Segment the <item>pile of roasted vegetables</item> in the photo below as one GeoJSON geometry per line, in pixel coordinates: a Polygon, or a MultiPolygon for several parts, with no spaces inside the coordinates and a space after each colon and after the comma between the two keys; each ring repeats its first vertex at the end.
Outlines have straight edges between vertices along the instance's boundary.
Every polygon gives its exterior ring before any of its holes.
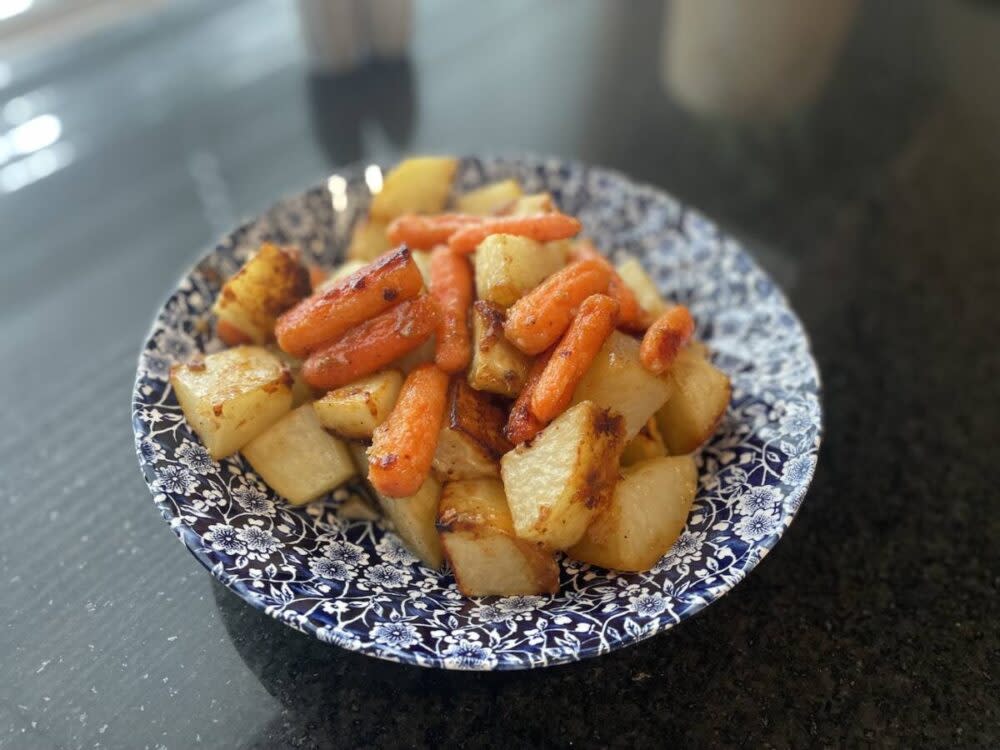
{"type": "MultiPolygon", "coordinates": [[[[407,159],[387,175],[364,220],[354,229],[346,263],[332,271],[305,266],[297,249],[266,244],[223,287],[214,307],[217,334],[230,348],[172,368],[171,384],[187,419],[215,459],[240,451],[260,477],[291,504],[308,503],[361,473],[386,519],[423,564],[439,569],[447,557],[461,591],[469,596],[555,593],[558,589],[558,551],[594,565],[631,571],[648,569],[668,550],[684,526],[698,485],[691,453],[713,434],[731,398],[729,379],[709,362],[704,346],[692,341],[694,322],[687,308],[664,301],[636,258],[614,265],[583,236],[579,220],[560,212],[548,194],[525,195],[516,180],[497,182],[449,200],[457,161],[447,157],[407,159]]],[[[377,507],[354,499],[340,510],[351,518],[375,519],[377,507]]]]}

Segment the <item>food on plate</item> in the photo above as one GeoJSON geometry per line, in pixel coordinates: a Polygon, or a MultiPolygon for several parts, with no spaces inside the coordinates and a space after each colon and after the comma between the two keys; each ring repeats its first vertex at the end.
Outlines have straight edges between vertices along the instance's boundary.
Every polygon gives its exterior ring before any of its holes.
{"type": "Polygon", "coordinates": [[[542,281],[563,267],[564,257],[560,248],[551,244],[544,244],[530,238],[509,234],[495,234],[487,237],[481,242],[475,253],[475,274],[476,292],[479,299],[491,302],[504,308],[508,308],[527,292],[533,289],[542,281]]]}
{"type": "Polygon", "coordinates": [[[485,219],[479,222],[460,229],[450,236],[448,243],[451,248],[457,252],[469,253],[475,251],[480,243],[492,234],[506,234],[527,237],[542,242],[548,242],[565,239],[575,236],[582,229],[579,220],[561,213],[548,213],[524,216],[504,216],[485,219]]]}
{"type": "Polygon", "coordinates": [[[443,490],[437,522],[445,555],[454,573],[459,590],[467,596],[503,595],[508,596],[558,592],[559,568],[552,551],[539,544],[521,539],[516,535],[502,482],[496,478],[447,482],[443,490]]]}
{"type": "Polygon", "coordinates": [[[387,226],[386,222],[367,219],[361,219],[354,228],[347,250],[347,259],[369,263],[392,248],[387,235],[387,226]]]}
{"type": "Polygon", "coordinates": [[[371,438],[375,429],[384,422],[395,405],[403,382],[403,377],[398,371],[390,369],[373,374],[329,392],[314,402],[316,413],[323,427],[349,439],[367,440],[371,438]]]}
{"type": "Polygon", "coordinates": [[[620,462],[623,467],[632,465],[651,458],[661,457],[667,455],[667,451],[655,417],[650,418],[640,430],[638,434],[627,443],[621,457],[620,462]]]}
{"type": "Polygon", "coordinates": [[[405,379],[394,407],[387,419],[373,433],[372,445],[369,449],[369,481],[378,492],[389,497],[406,497],[414,494],[429,474],[436,450],[439,430],[443,421],[449,380],[448,375],[431,363],[415,368],[405,379]]]}
{"type": "Polygon", "coordinates": [[[633,292],[644,311],[653,318],[660,317],[670,306],[663,298],[656,285],[643,268],[640,262],[634,258],[628,258],[617,266],[617,273],[622,280],[633,292]]]}
{"type": "Polygon", "coordinates": [[[371,218],[378,221],[390,221],[404,214],[422,214],[437,213],[443,210],[451,191],[451,184],[459,162],[452,157],[418,157],[405,160],[386,175],[380,191],[373,196],[369,212],[371,218]]]}
{"type": "Polygon", "coordinates": [[[474,296],[472,271],[467,258],[454,252],[443,244],[431,253],[431,274],[430,295],[437,304],[439,313],[436,335],[435,362],[446,373],[456,373],[465,370],[471,359],[471,345],[468,318],[474,296]]]}
{"type": "Polygon", "coordinates": [[[229,348],[171,368],[170,383],[188,422],[216,460],[240,451],[260,478],[292,504],[310,503],[360,474],[370,490],[371,502],[352,495],[339,500],[338,513],[347,520],[370,520],[380,514],[424,565],[438,569],[447,558],[461,592],[468,596],[550,594],[558,591],[560,555],[620,570],[646,570],[667,552],[684,527],[697,489],[697,470],[691,453],[712,436],[730,401],[730,379],[711,363],[707,349],[693,338],[695,323],[687,308],[664,299],[637,258],[613,266],[548,193],[525,194],[516,179],[500,181],[450,198],[457,161],[444,156],[406,160],[388,174],[352,233],[346,261],[331,271],[304,259],[299,250],[265,243],[223,287],[215,305],[216,333],[229,348]]]}
{"type": "Polygon", "coordinates": [[[617,323],[619,304],[608,295],[596,294],[585,299],[550,357],[537,382],[532,393],[530,407],[532,413],[542,422],[549,422],[565,410],[571,402],[575,388],[585,374],[617,323]]]}
{"type": "Polygon", "coordinates": [[[694,321],[686,307],[679,305],[669,309],[656,319],[643,336],[640,352],[640,358],[645,368],[658,376],[668,370],[681,350],[690,340],[694,332],[694,321]]]}
{"type": "Polygon", "coordinates": [[[388,227],[387,234],[389,241],[394,245],[405,244],[412,249],[430,250],[440,244],[447,243],[450,236],[459,230],[473,224],[477,224],[481,221],[478,217],[461,214],[444,214],[433,216],[407,214],[396,219],[388,227]]]}
{"type": "Polygon", "coordinates": [[[486,477],[499,477],[499,459],[512,447],[504,435],[505,412],[491,394],[475,390],[462,378],[453,378],[450,384],[444,422],[439,435],[432,466],[436,474],[443,479],[472,479],[486,477]]]}
{"type": "Polygon", "coordinates": [[[306,382],[302,374],[303,361],[283,351],[273,343],[266,348],[285,365],[292,377],[292,409],[302,404],[313,401],[316,397],[316,393],[306,382]]]}
{"type": "Polygon", "coordinates": [[[214,313],[228,335],[219,333],[229,344],[244,343],[264,344],[272,339],[277,317],[310,293],[309,273],[301,263],[298,252],[266,242],[223,287],[213,306],[214,313]]]}
{"type": "MultiPolygon", "coordinates": [[[[412,496],[396,498],[387,496],[372,488],[377,504],[389,523],[411,552],[425,565],[433,569],[441,568],[444,560],[441,542],[435,525],[442,488],[441,483],[433,476],[429,476],[412,496]]],[[[369,472],[369,456],[364,444],[351,443],[350,450],[362,475],[367,477],[369,472]]]]}
{"type": "Polygon", "coordinates": [[[710,363],[704,354],[697,347],[690,346],[680,351],[666,377],[672,391],[672,396],[657,413],[657,420],[666,445],[671,454],[683,454],[691,452],[707,441],[716,430],[728,406],[731,396],[731,385],[728,377],[710,363]]]}
{"type": "Polygon", "coordinates": [[[253,468],[267,484],[293,504],[304,504],[335,488],[357,473],[345,443],[323,429],[312,404],[305,404],[291,411],[242,447],[242,453],[253,468]]]}
{"type": "Polygon", "coordinates": [[[618,325],[624,329],[637,332],[643,332],[648,326],[648,316],[641,306],[636,296],[632,290],[619,275],[611,264],[596,248],[591,241],[584,239],[576,242],[571,246],[570,251],[573,258],[577,260],[592,259],[604,264],[610,274],[610,279],[607,293],[619,304],[618,325]]]}
{"type": "Polygon", "coordinates": [[[516,180],[508,179],[486,185],[457,197],[455,203],[458,211],[470,215],[489,215],[501,213],[513,205],[522,197],[523,193],[520,185],[516,180]]]}
{"type": "Polygon", "coordinates": [[[227,350],[198,357],[186,364],[172,366],[170,373],[171,385],[187,420],[215,460],[231,455],[289,411],[292,405],[292,375],[280,360],[265,348],[253,346],[239,346],[227,350]]]}
{"type": "Polygon", "coordinates": [[[573,396],[573,404],[589,400],[622,416],[624,420],[626,439],[632,440],[642,427],[667,401],[670,394],[669,381],[646,370],[640,361],[640,344],[633,337],[616,330],[605,341],[600,351],[577,386],[573,396]]]}
{"type": "Polygon", "coordinates": [[[319,390],[338,388],[366,375],[377,371],[418,348],[432,336],[437,326],[438,311],[434,301],[425,295],[401,303],[345,332],[341,338],[309,355],[303,366],[303,376],[308,384],[319,390]]]}
{"type": "Polygon", "coordinates": [[[534,215],[542,213],[552,213],[558,210],[552,196],[547,192],[525,195],[516,200],[509,210],[505,211],[501,211],[501,213],[513,216],[517,216],[534,215]]]}
{"type": "Polygon", "coordinates": [[[416,297],[423,288],[423,278],[408,248],[402,247],[339,280],[336,285],[320,294],[309,297],[281,316],[274,329],[278,344],[285,351],[299,357],[306,356],[324,343],[334,340],[352,328],[392,308],[400,302],[416,297]]]}
{"type": "Polygon", "coordinates": [[[604,567],[629,571],[642,571],[652,567],[683,530],[695,496],[697,487],[697,470],[691,456],[673,456],[649,459],[623,469],[622,477],[617,483],[608,506],[587,529],[583,536],[568,552],[574,558],[604,567]]]}
{"type": "Polygon", "coordinates": [[[583,301],[593,294],[604,294],[608,289],[611,273],[602,263],[592,260],[583,260],[574,262],[553,274],[514,304],[509,311],[504,329],[506,337],[526,354],[538,354],[556,343],[566,330],[583,301]]]}
{"type": "Polygon", "coordinates": [[[513,446],[531,441],[544,427],[546,423],[540,420],[530,408],[537,385],[545,370],[552,354],[552,349],[535,358],[529,371],[524,386],[511,407],[504,433],[513,446]]]}
{"type": "Polygon", "coordinates": [[[532,360],[507,340],[503,332],[505,314],[501,307],[487,300],[479,299],[473,303],[471,312],[472,328],[472,360],[468,375],[468,382],[474,388],[514,399],[522,391],[532,360]]]}
{"type": "Polygon", "coordinates": [[[507,496],[516,533],[522,538],[543,543],[555,549],[566,549],[577,541],[604,506],[614,487],[619,471],[618,461],[625,443],[623,418],[588,400],[570,408],[544,429],[529,443],[520,444],[501,458],[501,475],[507,496]]]}

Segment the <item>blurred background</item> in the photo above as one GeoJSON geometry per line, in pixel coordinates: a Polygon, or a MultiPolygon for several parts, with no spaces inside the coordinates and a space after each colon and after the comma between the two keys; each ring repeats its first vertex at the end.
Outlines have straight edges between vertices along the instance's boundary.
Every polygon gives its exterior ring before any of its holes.
{"type": "Polygon", "coordinates": [[[503,0],[487,3],[456,0],[0,0],[0,381],[8,385],[0,444],[0,653],[6,655],[0,689],[0,747],[323,745],[325,739],[384,744],[459,741],[503,723],[522,746],[651,739],[801,746],[899,740],[903,746],[997,746],[998,696],[987,688],[997,652],[998,497],[984,478],[992,471],[1000,336],[994,304],[1000,293],[1000,3],[987,0],[503,0]],[[812,337],[824,379],[827,431],[816,482],[795,525],[748,582],[671,635],[590,663],[535,676],[470,679],[405,671],[309,642],[237,602],[181,551],[156,515],[137,469],[127,421],[137,350],[156,309],[182,272],[227,229],[351,161],[391,162],[406,153],[547,153],[616,168],[692,203],[740,238],[787,291],[812,337]],[[358,719],[359,704],[373,715],[399,715],[395,729],[358,719]],[[656,716],[636,717],[636,705],[656,705],[656,716]]]}

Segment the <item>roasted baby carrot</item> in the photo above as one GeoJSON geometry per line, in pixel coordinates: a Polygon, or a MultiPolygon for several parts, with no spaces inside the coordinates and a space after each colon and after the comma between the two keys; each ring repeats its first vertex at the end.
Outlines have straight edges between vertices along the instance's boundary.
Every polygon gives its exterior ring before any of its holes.
{"type": "Polygon", "coordinates": [[[598,260],[583,260],[572,263],[551,276],[526,295],[515,302],[509,310],[505,326],[505,336],[525,353],[535,354],[548,348],[558,341],[568,326],[578,306],[590,295],[607,292],[611,276],[610,270],[598,260]]]}
{"type": "Polygon", "coordinates": [[[221,340],[228,346],[235,346],[253,343],[253,339],[241,330],[235,325],[224,319],[219,318],[216,323],[216,333],[221,340]]]}
{"type": "Polygon", "coordinates": [[[446,243],[451,235],[463,228],[481,223],[482,217],[460,214],[444,214],[429,216],[408,214],[397,218],[387,228],[387,238],[392,245],[405,244],[414,249],[429,250],[439,244],[446,243]]]}
{"type": "Polygon", "coordinates": [[[410,372],[403,384],[397,402],[385,421],[374,430],[372,446],[368,449],[369,465],[369,480],[378,492],[391,497],[409,497],[417,492],[429,475],[444,416],[449,376],[433,364],[424,364],[410,372]]]}
{"type": "Polygon", "coordinates": [[[448,373],[456,373],[467,367],[471,359],[471,347],[468,317],[474,294],[472,269],[466,256],[456,253],[443,244],[431,253],[431,273],[430,292],[438,307],[439,317],[436,341],[435,361],[439,368],[448,373]]]}
{"type": "Polygon", "coordinates": [[[619,304],[618,325],[622,328],[631,331],[640,332],[645,330],[649,324],[648,316],[639,303],[635,295],[614,269],[610,262],[600,253],[590,240],[584,239],[576,242],[572,251],[573,257],[578,260],[592,259],[601,262],[607,267],[611,274],[608,290],[608,295],[615,299],[619,304]]]}
{"type": "Polygon", "coordinates": [[[514,403],[509,414],[504,430],[504,435],[513,446],[531,439],[545,427],[545,423],[537,419],[531,410],[532,396],[539,380],[552,354],[552,350],[541,354],[535,359],[529,372],[524,386],[514,403]]]}
{"type": "Polygon", "coordinates": [[[437,306],[429,296],[422,295],[415,299],[406,301],[347,331],[341,338],[309,355],[302,366],[302,376],[309,385],[318,390],[330,390],[347,384],[376,371],[418,347],[434,333],[438,320],[437,306]]]}
{"type": "Polygon", "coordinates": [[[618,302],[609,296],[602,294],[595,294],[584,300],[570,326],[554,351],[533,390],[531,398],[531,411],[538,420],[547,423],[554,419],[566,409],[572,399],[574,390],[616,325],[619,308],[618,302]]]}
{"type": "Polygon", "coordinates": [[[567,239],[576,235],[581,230],[581,224],[576,218],[560,213],[549,213],[526,216],[508,216],[485,219],[481,222],[462,229],[451,235],[448,241],[450,247],[457,252],[468,253],[475,251],[480,242],[491,234],[510,234],[528,237],[543,242],[567,239]]]}
{"type": "Polygon", "coordinates": [[[691,338],[694,332],[694,321],[687,307],[680,304],[669,309],[654,321],[644,336],[640,348],[640,361],[646,369],[655,374],[661,374],[669,369],[679,351],[691,338]]]}
{"type": "Polygon", "coordinates": [[[408,248],[403,247],[384,255],[347,277],[327,291],[311,296],[281,316],[274,329],[279,346],[293,356],[302,357],[324,345],[334,341],[351,328],[382,313],[402,301],[416,297],[423,285],[422,276],[408,248]]]}

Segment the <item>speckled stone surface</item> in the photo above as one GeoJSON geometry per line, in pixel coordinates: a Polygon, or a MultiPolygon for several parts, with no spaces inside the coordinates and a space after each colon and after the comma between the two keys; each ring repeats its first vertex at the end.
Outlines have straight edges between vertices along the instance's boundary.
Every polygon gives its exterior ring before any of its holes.
{"type": "Polygon", "coordinates": [[[416,13],[413,59],[326,82],[306,77],[291,5],[267,2],[219,3],[210,11],[183,4],[71,44],[15,58],[0,107],[17,97],[60,117],[75,160],[45,179],[0,195],[4,271],[0,276],[0,381],[5,385],[0,442],[0,748],[153,747],[995,747],[1000,744],[1000,491],[994,478],[1000,373],[1000,92],[995,85],[1000,13],[992,3],[862,3],[832,79],[810,107],[777,125],[708,121],[681,110],[658,83],[661,4],[531,3],[427,3],[416,13]],[[210,239],[272,199],[320,179],[337,163],[410,151],[548,151],[622,169],[695,203],[743,239],[786,289],[809,330],[824,379],[826,435],[814,487],[781,543],[742,585],[692,620],[664,635],[596,660],[537,672],[480,675],[422,671],[348,654],[295,633],[250,608],[211,580],[158,519],[136,467],[127,417],[136,350],[157,303],[210,239]]]}

